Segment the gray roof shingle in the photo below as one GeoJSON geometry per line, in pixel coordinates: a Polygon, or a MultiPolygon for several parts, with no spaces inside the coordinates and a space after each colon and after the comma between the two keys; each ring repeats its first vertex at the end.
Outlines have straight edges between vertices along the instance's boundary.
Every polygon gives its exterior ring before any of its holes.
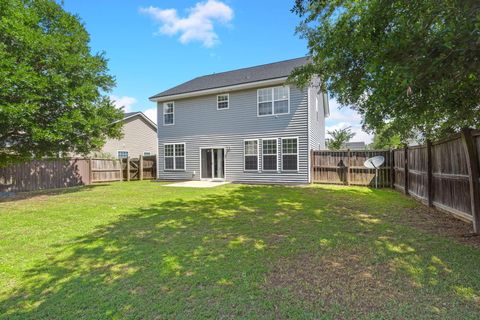
{"type": "Polygon", "coordinates": [[[207,75],[198,77],[150,97],[150,99],[198,91],[254,82],[278,78],[287,77],[297,67],[305,65],[308,61],[308,57],[302,57],[293,59],[235,70],[207,75]]]}

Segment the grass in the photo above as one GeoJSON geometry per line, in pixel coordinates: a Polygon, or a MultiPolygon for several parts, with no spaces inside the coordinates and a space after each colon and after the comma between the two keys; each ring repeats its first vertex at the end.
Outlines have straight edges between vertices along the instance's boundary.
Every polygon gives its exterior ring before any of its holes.
{"type": "Polygon", "coordinates": [[[432,319],[480,319],[480,249],[416,227],[411,222],[419,204],[396,192],[355,187],[331,187],[321,186],[299,187],[227,185],[211,189],[172,188],[151,182],[130,182],[65,190],[52,195],[35,193],[29,198],[0,203],[0,319],[196,319],[219,318],[277,319],[281,318],[318,319],[348,318],[357,319],[432,319]]]}

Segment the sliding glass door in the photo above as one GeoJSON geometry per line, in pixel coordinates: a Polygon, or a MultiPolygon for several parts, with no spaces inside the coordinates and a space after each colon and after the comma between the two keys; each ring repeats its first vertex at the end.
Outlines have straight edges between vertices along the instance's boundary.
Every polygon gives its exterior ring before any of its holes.
{"type": "Polygon", "coordinates": [[[204,179],[220,180],[224,180],[225,176],[225,153],[223,148],[206,148],[201,150],[201,178],[204,179]]]}

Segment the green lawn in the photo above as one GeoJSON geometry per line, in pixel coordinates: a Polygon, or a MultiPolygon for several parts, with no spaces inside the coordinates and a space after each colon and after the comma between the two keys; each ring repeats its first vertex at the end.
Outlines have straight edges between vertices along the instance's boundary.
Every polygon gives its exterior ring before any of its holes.
{"type": "Polygon", "coordinates": [[[351,187],[332,187],[322,186],[298,187],[227,185],[211,189],[172,188],[153,182],[123,182],[110,185],[71,189],[52,195],[41,195],[21,200],[0,203],[0,319],[223,319],[240,318],[257,319],[412,318],[480,319],[480,249],[416,226],[412,222],[420,210],[417,203],[394,191],[351,187]]]}

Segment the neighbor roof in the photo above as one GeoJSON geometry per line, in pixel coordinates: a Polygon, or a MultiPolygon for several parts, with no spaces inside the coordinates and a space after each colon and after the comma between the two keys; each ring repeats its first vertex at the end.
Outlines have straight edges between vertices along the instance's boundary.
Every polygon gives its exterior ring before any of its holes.
{"type": "Polygon", "coordinates": [[[128,112],[124,113],[124,117],[123,120],[115,121],[114,123],[121,121],[123,121],[138,115],[139,116],[140,116],[144,119],[156,130],[157,130],[157,125],[141,111],[136,111],[138,112],[128,112]]]}
{"type": "Polygon", "coordinates": [[[303,57],[272,63],[245,68],[198,77],[150,97],[152,99],[163,97],[212,89],[267,80],[286,77],[297,67],[305,65],[308,61],[308,57],[303,57]]]}
{"type": "Polygon", "coordinates": [[[128,118],[137,114],[143,113],[139,111],[136,112],[128,112],[124,113],[124,118],[128,118]]]}

